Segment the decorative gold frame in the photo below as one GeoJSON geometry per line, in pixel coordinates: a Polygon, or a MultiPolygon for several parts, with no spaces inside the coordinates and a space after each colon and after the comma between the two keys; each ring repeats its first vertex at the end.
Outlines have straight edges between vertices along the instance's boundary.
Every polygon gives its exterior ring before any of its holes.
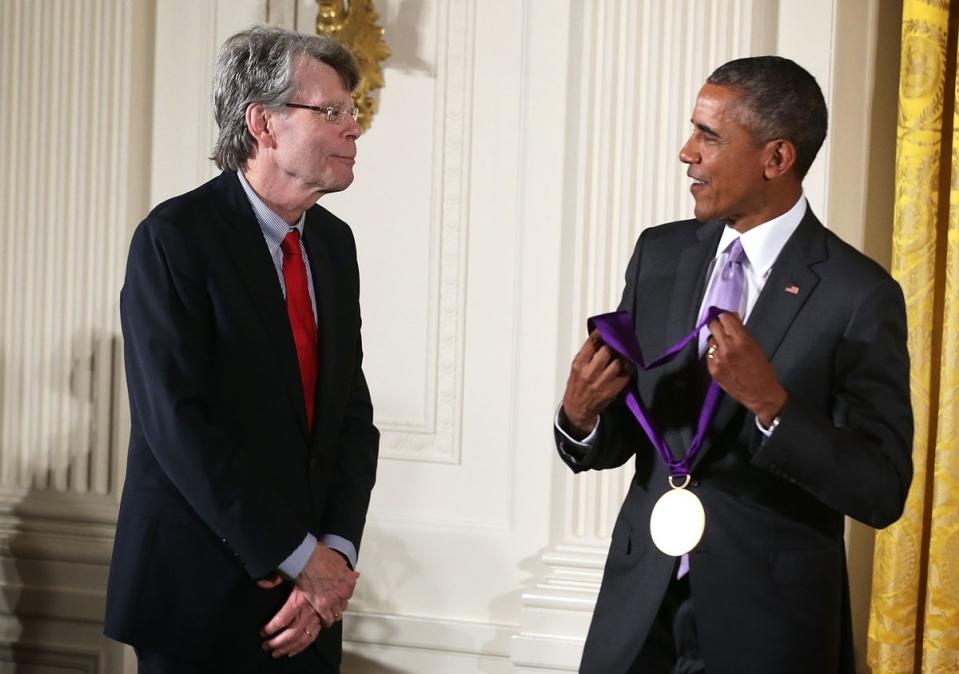
{"type": "Polygon", "coordinates": [[[370,94],[374,90],[383,87],[385,83],[381,64],[391,53],[383,39],[384,30],[376,24],[378,16],[371,0],[316,0],[319,7],[317,17],[317,32],[337,40],[351,51],[358,61],[361,72],[361,79],[353,94],[354,103],[359,111],[357,121],[364,130],[369,130],[376,108],[376,102],[370,94]]]}

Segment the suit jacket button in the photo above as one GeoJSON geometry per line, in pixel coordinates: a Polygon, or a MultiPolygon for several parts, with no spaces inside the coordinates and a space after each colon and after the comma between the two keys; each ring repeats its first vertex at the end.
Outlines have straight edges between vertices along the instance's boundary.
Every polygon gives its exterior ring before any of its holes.
{"type": "Polygon", "coordinates": [[[317,470],[319,467],[319,463],[320,465],[319,459],[315,457],[314,457],[310,459],[309,464],[309,468],[312,470],[317,470]]]}

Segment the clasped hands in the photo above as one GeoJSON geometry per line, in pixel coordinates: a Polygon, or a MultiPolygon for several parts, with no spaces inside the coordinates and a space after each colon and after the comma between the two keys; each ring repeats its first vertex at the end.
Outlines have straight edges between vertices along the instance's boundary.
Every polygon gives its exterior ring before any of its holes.
{"type": "MultiPolygon", "coordinates": [[[[354,590],[359,573],[350,569],[341,554],[318,542],[305,567],[293,582],[294,586],[286,601],[273,618],[262,629],[263,649],[271,651],[274,658],[294,656],[310,645],[322,629],[328,628],[341,619],[354,590]]],[[[265,589],[275,587],[285,581],[279,574],[274,574],[268,578],[257,581],[257,585],[265,589]]]]}
{"type": "MultiPolygon", "coordinates": [[[[737,313],[726,312],[708,324],[710,355],[705,361],[710,374],[724,392],[753,412],[764,427],[768,427],[785,405],[788,394],[779,382],[771,365],[759,345],[746,329],[737,313]]],[[[569,426],[565,429],[576,439],[584,439],[596,425],[599,414],[619,395],[631,378],[631,366],[617,356],[603,343],[598,330],[593,330],[573,360],[562,403],[562,411],[569,426]]]]}

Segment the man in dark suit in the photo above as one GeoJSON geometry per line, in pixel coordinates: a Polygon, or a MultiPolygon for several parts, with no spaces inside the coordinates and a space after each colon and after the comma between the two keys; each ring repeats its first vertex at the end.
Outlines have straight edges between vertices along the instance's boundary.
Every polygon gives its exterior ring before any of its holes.
{"type": "Polygon", "coordinates": [[[105,633],[136,648],[140,673],[339,672],[342,617],[356,582],[356,559],[375,476],[378,436],[362,368],[358,273],[354,241],[349,226],[316,204],[317,198],[350,186],[359,130],[350,93],[359,81],[358,65],[348,51],[330,39],[259,26],[233,36],[222,46],[214,72],[213,105],[220,132],[213,158],[224,173],[193,191],[158,205],[134,232],[120,304],[132,422],[127,468],[108,587],[105,633]]]}
{"type": "Polygon", "coordinates": [[[909,396],[904,302],[899,286],[885,271],[824,228],[806,204],[801,182],[826,136],[826,106],[816,80],[796,63],[776,56],[735,60],[714,71],[700,91],[692,117],[692,133],[679,155],[692,181],[696,218],[644,230],[628,265],[622,304],[648,362],[692,331],[718,288],[738,264],[743,286],[729,310],[710,322],[668,365],[634,372],[594,331],[574,359],[555,428],[559,454],[574,471],[619,467],[633,457],[636,471],[614,529],[604,577],[584,651],[582,673],[701,672],[712,674],[854,673],[850,613],[843,539],[845,514],[877,528],[887,526],[900,516],[911,479],[912,418],[909,396]],[[710,376],[724,393],[690,467],[688,490],[701,501],[705,515],[705,532],[688,555],[666,555],[651,542],[650,519],[655,502],[669,490],[669,470],[623,401],[632,386],[676,460],[691,444],[710,376]]]}

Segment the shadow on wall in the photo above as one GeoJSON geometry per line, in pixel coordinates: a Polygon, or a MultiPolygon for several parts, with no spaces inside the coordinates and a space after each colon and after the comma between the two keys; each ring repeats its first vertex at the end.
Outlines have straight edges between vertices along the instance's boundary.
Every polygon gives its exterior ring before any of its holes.
{"type": "Polygon", "coordinates": [[[384,15],[382,25],[386,26],[386,41],[392,53],[385,63],[385,65],[405,73],[426,73],[432,78],[435,74],[435,66],[420,55],[418,50],[425,40],[420,36],[423,29],[424,0],[404,0],[395,11],[384,15]]]}
{"type": "MultiPolygon", "coordinates": [[[[375,536],[365,535],[360,553],[359,570],[362,575],[357,590],[346,618],[344,635],[349,651],[344,653],[343,666],[344,674],[413,674],[377,659],[364,651],[368,643],[387,646],[398,645],[396,627],[388,620],[376,619],[370,613],[396,615],[401,611],[391,598],[397,594],[397,589],[415,578],[422,572],[414,557],[410,555],[403,539],[378,529],[375,536]],[[375,560],[376,572],[364,571],[364,560],[375,560]]],[[[368,563],[365,568],[371,569],[374,564],[368,563]]]]}
{"type": "MultiPolygon", "coordinates": [[[[538,584],[548,573],[548,567],[543,563],[542,558],[549,548],[544,546],[535,554],[518,561],[517,567],[525,577],[520,586],[515,589],[497,596],[492,599],[489,604],[489,613],[493,616],[518,616],[522,607],[522,595],[527,592],[536,590],[538,584]]],[[[483,645],[489,649],[493,650],[494,644],[488,643],[483,645]]]]}
{"type": "MultiPolygon", "coordinates": [[[[542,547],[535,554],[519,561],[517,567],[523,574],[525,578],[518,588],[494,597],[489,604],[489,614],[495,616],[521,616],[523,593],[537,590],[537,584],[548,575],[548,568],[542,560],[549,547],[542,547]]],[[[502,666],[498,663],[489,661],[479,663],[478,674],[493,674],[502,671],[502,666]]],[[[504,644],[489,641],[482,645],[483,651],[493,653],[502,650],[504,644]]],[[[507,642],[506,649],[511,646],[507,642]]]]}
{"type": "MultiPolygon", "coordinates": [[[[75,672],[87,674],[119,674],[124,671],[124,649],[102,635],[106,583],[113,535],[111,497],[103,493],[116,478],[109,473],[116,437],[112,414],[116,381],[112,370],[118,362],[118,335],[76,337],[54,351],[51,367],[40,369],[50,378],[43,381],[29,380],[30,391],[20,384],[18,400],[3,400],[3,413],[16,415],[0,420],[0,431],[6,423],[14,426],[14,432],[1,434],[18,440],[1,448],[5,471],[0,490],[0,622],[5,630],[0,645],[0,671],[27,674],[51,672],[75,672]],[[105,488],[91,478],[96,466],[107,468],[105,488]],[[30,410],[42,409],[37,418],[25,419],[30,410]],[[39,396],[40,407],[21,402],[39,396]],[[42,424],[38,429],[19,426],[28,423],[42,424]],[[106,427],[96,428],[97,420],[107,420],[106,427]]],[[[30,361],[19,364],[22,373],[32,374],[30,361]]],[[[9,376],[5,362],[0,371],[9,376]]]]}
{"type": "MultiPolygon", "coordinates": [[[[360,570],[363,574],[363,559],[376,559],[378,576],[368,572],[362,577],[354,600],[356,613],[347,616],[346,633],[349,651],[344,653],[343,674],[422,674],[421,670],[401,667],[389,661],[388,648],[430,650],[429,644],[413,644],[400,641],[392,621],[376,617],[372,613],[394,616],[402,615],[402,610],[391,598],[410,582],[420,585],[428,585],[429,592],[433,595],[456,599],[457,585],[445,586],[438,584],[436,578],[423,582],[423,571],[414,557],[410,555],[404,539],[378,529],[375,536],[367,535],[361,555],[360,570]]],[[[489,613],[494,616],[518,614],[523,592],[535,588],[536,578],[542,568],[540,557],[546,548],[519,562],[519,568],[529,577],[520,588],[493,598],[489,604],[489,613]]],[[[504,670],[503,654],[508,659],[509,643],[490,641],[477,646],[480,653],[453,650],[448,653],[453,657],[462,656],[463,663],[478,674],[501,674],[504,670]]],[[[477,551],[477,560],[482,555],[477,551]]]]}

